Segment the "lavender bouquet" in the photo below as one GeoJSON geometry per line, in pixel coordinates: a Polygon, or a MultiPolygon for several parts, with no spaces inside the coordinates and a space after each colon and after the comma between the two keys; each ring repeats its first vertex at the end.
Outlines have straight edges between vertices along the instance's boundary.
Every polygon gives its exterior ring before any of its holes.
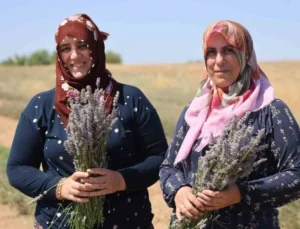
{"type": "MultiPolygon", "coordinates": [[[[109,133],[116,119],[117,114],[117,110],[116,106],[119,95],[118,91],[113,102],[113,107],[112,111],[109,115],[105,116],[105,102],[104,97],[105,91],[99,88],[100,83],[100,79],[97,79],[97,87],[93,93],[90,86],[88,86],[79,93],[75,96],[69,98],[69,104],[72,112],[70,113],[66,130],[67,134],[67,140],[63,143],[68,153],[73,157],[73,161],[76,171],[85,171],[89,168],[94,168],[99,167],[104,168],[107,166],[106,153],[106,144],[109,133]]],[[[68,221],[72,229],[89,229],[103,224],[103,210],[104,196],[99,196],[90,198],[88,203],[81,204],[75,203],[72,210],[70,219],[68,221]]]]}
{"type": "MultiPolygon", "coordinates": [[[[236,117],[233,117],[225,127],[222,134],[215,143],[214,139],[211,135],[210,147],[205,156],[199,158],[198,165],[198,169],[195,175],[195,181],[193,187],[193,192],[196,196],[197,193],[207,189],[215,191],[221,191],[238,180],[247,177],[260,164],[267,159],[258,159],[258,153],[264,150],[268,146],[265,144],[261,144],[264,133],[264,129],[259,130],[256,136],[254,138],[254,128],[251,124],[249,125],[244,124],[249,115],[250,114],[246,114],[238,121],[236,117]]],[[[195,220],[189,219],[185,217],[180,221],[175,219],[169,229],[204,229],[212,221],[217,220],[218,216],[216,216],[210,211],[204,211],[202,216],[195,220]]]]}

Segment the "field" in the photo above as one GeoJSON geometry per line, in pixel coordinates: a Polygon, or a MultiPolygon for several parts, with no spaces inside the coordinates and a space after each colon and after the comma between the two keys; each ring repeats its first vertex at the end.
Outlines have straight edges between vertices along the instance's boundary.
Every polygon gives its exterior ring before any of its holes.
{"type": "MultiPolygon", "coordinates": [[[[41,91],[54,87],[55,79],[54,66],[40,67],[8,67],[0,66],[0,124],[2,127],[2,133],[0,133],[0,145],[8,148],[0,148],[0,228],[12,229],[13,228],[18,228],[22,229],[29,228],[32,221],[32,209],[28,209],[26,205],[26,198],[19,193],[10,188],[5,177],[4,169],[8,151],[19,115],[33,95],[41,91]],[[9,226],[13,223],[4,223],[9,221],[19,221],[18,226],[9,226]]],[[[204,66],[203,63],[188,63],[190,64],[138,65],[109,65],[108,67],[112,72],[114,77],[120,82],[133,85],[139,87],[147,96],[156,108],[163,123],[166,134],[169,140],[172,136],[177,119],[182,109],[193,97],[196,93],[202,71],[204,66]]],[[[270,62],[260,63],[261,67],[268,76],[275,90],[275,96],[283,100],[290,108],[298,123],[300,123],[300,62],[283,62],[270,62]]],[[[170,210],[163,201],[161,191],[157,183],[150,188],[151,201],[155,215],[154,223],[156,229],[162,229],[167,228],[169,218],[170,210]]],[[[300,207],[300,202],[298,201],[280,209],[281,213],[281,227],[287,229],[300,229],[300,213],[297,212],[300,207]]]]}

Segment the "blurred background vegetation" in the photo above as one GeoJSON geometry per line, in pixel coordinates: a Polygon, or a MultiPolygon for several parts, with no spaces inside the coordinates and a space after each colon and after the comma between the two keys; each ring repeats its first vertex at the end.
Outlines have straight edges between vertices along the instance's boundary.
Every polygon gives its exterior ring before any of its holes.
{"type": "MultiPolygon", "coordinates": [[[[22,66],[29,65],[27,66],[42,65],[47,65],[54,64],[55,62],[56,55],[56,51],[50,52],[46,50],[42,49],[44,50],[38,50],[30,54],[26,55],[19,55],[15,54],[13,57],[9,57],[0,62],[3,65],[18,66],[22,66]]],[[[122,59],[121,55],[116,52],[112,51],[107,51],[106,54],[106,61],[107,63],[116,64],[120,64],[122,63],[122,59]]]]}

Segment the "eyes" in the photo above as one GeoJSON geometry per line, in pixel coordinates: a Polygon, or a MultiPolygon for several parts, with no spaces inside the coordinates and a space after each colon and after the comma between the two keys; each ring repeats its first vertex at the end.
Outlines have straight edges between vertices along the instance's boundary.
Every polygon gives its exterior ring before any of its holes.
{"type": "MultiPolygon", "coordinates": [[[[222,56],[226,55],[230,55],[232,54],[236,55],[235,54],[234,47],[226,46],[221,49],[221,54],[222,56]]],[[[215,48],[207,48],[206,54],[206,58],[211,57],[215,57],[213,56],[217,55],[217,49],[215,48]]]]}
{"type": "MultiPolygon", "coordinates": [[[[74,45],[68,44],[64,44],[59,47],[59,52],[63,54],[67,54],[67,53],[71,52],[71,51],[73,47],[72,46],[74,45]]],[[[75,45],[74,49],[76,49],[76,51],[84,51],[89,50],[88,46],[89,45],[84,42],[80,42],[75,45]]]]}

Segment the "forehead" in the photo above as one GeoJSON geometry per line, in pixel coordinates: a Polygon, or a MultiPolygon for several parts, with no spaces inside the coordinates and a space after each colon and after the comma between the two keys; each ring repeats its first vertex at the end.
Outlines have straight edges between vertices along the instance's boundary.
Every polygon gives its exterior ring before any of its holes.
{"type": "Polygon", "coordinates": [[[64,45],[73,44],[84,43],[85,41],[74,36],[73,36],[68,35],[64,37],[59,43],[59,45],[64,45]]]}
{"type": "Polygon", "coordinates": [[[222,34],[218,32],[214,32],[216,33],[212,33],[207,39],[206,44],[207,48],[219,48],[230,45],[230,44],[223,34],[222,34]]]}

